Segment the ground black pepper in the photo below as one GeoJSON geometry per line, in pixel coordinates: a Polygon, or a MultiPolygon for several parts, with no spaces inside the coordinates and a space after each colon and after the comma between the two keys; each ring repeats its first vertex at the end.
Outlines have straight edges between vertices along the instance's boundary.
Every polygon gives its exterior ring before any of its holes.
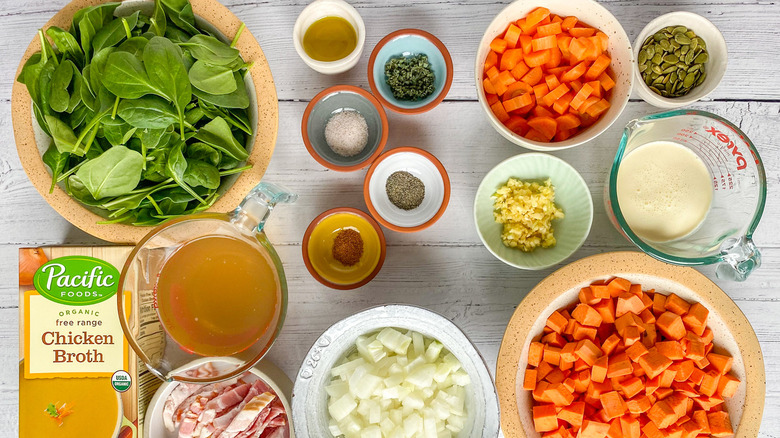
{"type": "Polygon", "coordinates": [[[386,185],[386,190],[389,200],[397,207],[404,210],[412,210],[420,206],[424,199],[425,195],[425,188],[424,184],[421,180],[410,173],[405,171],[396,171],[387,178],[386,185]]]}
{"type": "Polygon", "coordinates": [[[335,238],[332,250],[332,254],[335,259],[346,266],[352,266],[358,263],[363,253],[363,240],[359,232],[349,228],[340,231],[335,238]]]}

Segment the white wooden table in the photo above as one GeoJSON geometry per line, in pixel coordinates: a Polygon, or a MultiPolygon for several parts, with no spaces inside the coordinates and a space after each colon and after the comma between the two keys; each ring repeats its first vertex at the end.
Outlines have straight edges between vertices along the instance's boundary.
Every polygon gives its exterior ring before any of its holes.
{"type": "MultiPolygon", "coordinates": [[[[307,68],[293,49],[291,33],[295,19],[307,0],[226,0],[227,6],[248,26],[263,47],[275,77],[279,100],[279,138],[266,180],[285,184],[302,195],[297,204],[276,209],[267,229],[284,263],[289,284],[290,302],[286,326],[268,357],[293,378],[313,341],[333,322],[370,306],[392,302],[417,304],[441,313],[458,324],[477,345],[493,373],[504,329],[517,304],[535,284],[555,269],[536,272],[516,270],[494,259],[479,241],[472,219],[472,200],[482,176],[499,161],[525,151],[503,139],[489,125],[477,102],[472,69],[477,45],[487,25],[508,1],[482,0],[360,0],[352,2],[365,19],[367,33],[365,51],[359,64],[349,72],[335,77],[322,76],[307,68]],[[385,230],[389,249],[383,269],[371,283],[359,290],[343,292],[331,290],[317,283],[304,268],[300,243],[306,226],[318,213],[339,205],[365,209],[362,193],[363,171],[344,174],[326,170],[309,156],[302,143],[299,123],[308,100],[330,84],[354,84],[367,89],[366,66],[371,49],[385,34],[405,26],[424,29],[439,37],[451,52],[455,71],[453,85],[445,102],[424,115],[404,116],[389,113],[390,133],[388,148],[412,144],[430,151],[442,161],[452,179],[452,198],[448,209],[437,225],[409,236],[385,230]]],[[[631,40],[656,16],[676,10],[692,11],[707,17],[721,29],[730,49],[727,75],[710,100],[692,106],[721,115],[737,124],[756,143],[768,172],[769,200],[755,239],[764,254],[764,264],[744,284],[715,280],[746,313],[760,339],[766,364],[767,390],[761,437],[780,438],[780,260],[780,203],[776,194],[780,184],[780,74],[780,4],[774,0],[604,0],[604,5],[621,21],[631,40]]],[[[13,141],[10,112],[11,87],[20,57],[35,33],[67,0],[0,0],[0,8],[0,184],[0,425],[0,436],[17,436],[18,388],[18,328],[17,249],[22,246],[104,243],[74,228],[49,207],[30,184],[19,163],[13,141]]],[[[658,110],[634,98],[614,126],[590,144],[554,154],[574,165],[590,186],[596,211],[589,239],[571,260],[602,252],[633,248],[610,226],[603,207],[602,188],[624,125],[630,120],[658,110]]],[[[702,271],[714,279],[714,270],[705,267],[702,271]]]]}

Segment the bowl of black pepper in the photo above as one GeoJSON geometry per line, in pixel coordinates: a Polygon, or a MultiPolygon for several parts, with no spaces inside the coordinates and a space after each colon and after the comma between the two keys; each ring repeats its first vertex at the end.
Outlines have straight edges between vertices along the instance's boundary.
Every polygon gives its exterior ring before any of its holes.
{"type": "Polygon", "coordinates": [[[371,214],[379,223],[391,230],[401,232],[415,232],[430,227],[442,216],[448,205],[450,196],[450,182],[447,172],[439,160],[431,154],[421,149],[410,147],[399,147],[391,150],[381,155],[369,168],[364,181],[364,199],[371,214]]]}
{"type": "Polygon", "coordinates": [[[304,263],[312,277],[324,285],[334,289],[343,290],[355,289],[368,283],[377,275],[383,264],[386,253],[386,244],[383,232],[378,224],[369,214],[355,208],[339,207],[325,211],[312,221],[305,232],[302,243],[302,248],[304,263]]]}
{"type": "Polygon", "coordinates": [[[378,42],[371,54],[368,65],[368,80],[372,92],[385,107],[393,111],[404,114],[414,114],[429,111],[439,104],[447,94],[453,81],[453,64],[448,50],[440,40],[428,32],[416,29],[402,29],[391,33],[378,42]]]}

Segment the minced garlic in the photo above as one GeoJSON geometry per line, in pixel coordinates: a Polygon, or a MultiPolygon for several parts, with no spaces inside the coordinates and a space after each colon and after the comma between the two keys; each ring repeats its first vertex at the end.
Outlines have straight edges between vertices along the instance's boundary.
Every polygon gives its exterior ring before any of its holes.
{"type": "Polygon", "coordinates": [[[540,246],[544,248],[556,245],[552,224],[553,219],[564,218],[564,212],[554,204],[555,191],[549,179],[542,184],[535,182],[525,182],[515,178],[510,178],[505,185],[498,189],[492,196],[494,200],[494,217],[497,222],[503,224],[503,229],[501,237],[505,246],[520,249],[525,252],[529,252],[540,246]]]}

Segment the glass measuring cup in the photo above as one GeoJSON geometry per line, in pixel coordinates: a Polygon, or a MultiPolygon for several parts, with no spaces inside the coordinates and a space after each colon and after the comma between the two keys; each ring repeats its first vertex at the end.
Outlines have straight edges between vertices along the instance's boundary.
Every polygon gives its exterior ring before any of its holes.
{"type": "MultiPolygon", "coordinates": [[[[275,184],[260,183],[249,193],[238,207],[231,213],[201,213],[171,220],[154,229],[138,243],[129,256],[121,273],[117,298],[120,320],[126,339],[135,352],[153,374],[162,379],[198,383],[209,383],[240,375],[256,364],[265,354],[278,336],[285,318],[287,306],[287,287],[282,263],[265,233],[263,228],[276,203],[293,203],[298,196],[275,184]],[[182,344],[179,337],[174,337],[172,329],[181,329],[171,325],[171,319],[161,315],[158,289],[161,273],[173,255],[187,244],[200,240],[205,237],[221,237],[244,243],[243,248],[247,248],[247,259],[256,260],[261,256],[266,265],[268,276],[263,277],[264,287],[271,291],[275,299],[263,302],[268,305],[267,312],[272,315],[264,327],[257,326],[252,328],[258,335],[249,339],[251,344],[237,352],[222,355],[200,353],[182,344]],[[210,363],[216,366],[199,369],[209,371],[196,373],[185,371],[210,363]],[[131,295],[129,310],[125,307],[127,294],[131,295]]],[[[227,294],[236,293],[231,288],[231,279],[225,278],[225,287],[214,291],[217,300],[227,300],[227,294]]],[[[213,309],[214,313],[226,310],[213,309]]]]}
{"type": "Polygon", "coordinates": [[[605,189],[605,202],[608,215],[614,226],[626,237],[646,253],[665,262],[683,265],[702,265],[719,263],[716,272],[719,277],[742,281],[761,264],[761,254],[751,239],[764,210],[766,194],[766,177],[763,165],[756,148],[742,131],[731,123],[715,114],[696,110],[677,110],[649,116],[629,122],[624,131],[605,189]],[[617,176],[623,159],[640,146],[656,141],[669,141],[687,148],[698,156],[706,166],[712,179],[713,194],[710,208],[701,224],[690,233],[680,238],[665,242],[651,242],[641,239],[628,225],[619,205],[617,191],[617,176]]]}

